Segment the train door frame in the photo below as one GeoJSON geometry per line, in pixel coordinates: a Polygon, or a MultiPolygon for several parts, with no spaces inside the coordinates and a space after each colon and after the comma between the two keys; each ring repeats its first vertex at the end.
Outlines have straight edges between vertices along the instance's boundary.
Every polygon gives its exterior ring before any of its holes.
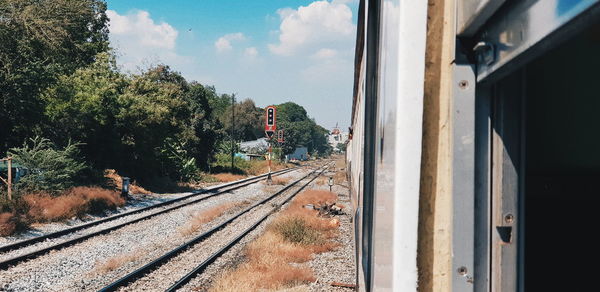
{"type": "Polygon", "coordinates": [[[453,230],[452,291],[524,291],[524,195],[524,188],[525,98],[524,65],[565,41],[594,22],[600,15],[600,1],[592,0],[568,1],[547,1],[527,0],[521,1],[457,0],[457,53],[454,65],[453,100],[453,230]]]}

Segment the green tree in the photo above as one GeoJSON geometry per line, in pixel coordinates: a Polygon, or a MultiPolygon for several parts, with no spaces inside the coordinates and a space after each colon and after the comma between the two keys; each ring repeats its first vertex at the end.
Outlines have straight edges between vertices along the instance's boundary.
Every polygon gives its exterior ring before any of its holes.
{"type": "Polygon", "coordinates": [[[219,121],[214,112],[215,109],[211,106],[211,100],[216,95],[214,87],[206,87],[196,82],[189,83],[189,89],[185,97],[192,113],[191,120],[191,124],[195,137],[188,142],[188,151],[190,155],[196,158],[196,162],[198,166],[204,169],[208,169],[210,161],[215,153],[216,143],[220,140],[223,135],[219,121]]]}
{"type": "MultiPolygon", "coordinates": [[[[234,108],[235,112],[235,121],[234,136],[237,141],[246,141],[258,139],[258,138],[263,136],[263,126],[261,118],[263,113],[262,109],[256,107],[254,102],[250,99],[246,99],[241,102],[235,104],[234,108]]],[[[232,107],[230,104],[219,118],[223,127],[224,132],[230,135],[232,126],[232,107]]]]}
{"type": "Polygon", "coordinates": [[[287,154],[293,153],[296,147],[305,146],[311,154],[318,153],[321,155],[329,155],[331,148],[327,142],[326,135],[330,132],[315,123],[307,114],[306,110],[301,106],[292,102],[288,102],[276,106],[277,108],[277,127],[284,130],[285,142],[282,146],[283,152],[287,154]]]}
{"type": "Polygon", "coordinates": [[[40,125],[45,122],[43,113],[45,108],[44,101],[38,97],[44,89],[55,82],[58,76],[71,73],[76,69],[94,62],[95,57],[98,53],[108,50],[108,33],[106,12],[106,2],[99,0],[1,0],[0,5],[0,102],[0,152],[19,144],[26,138],[41,132],[40,125]]]}
{"type": "Polygon", "coordinates": [[[123,94],[119,96],[118,113],[116,117],[116,125],[121,136],[121,142],[124,148],[122,169],[135,174],[144,178],[150,178],[163,175],[160,171],[163,166],[160,159],[160,154],[167,138],[172,138],[181,143],[185,143],[195,137],[191,123],[191,109],[186,98],[189,89],[185,80],[179,73],[173,71],[167,66],[159,65],[139,75],[133,76],[123,94]]]}
{"type": "Polygon", "coordinates": [[[84,163],[80,161],[78,145],[70,142],[62,149],[58,149],[47,139],[39,137],[35,137],[21,147],[9,149],[9,155],[12,157],[27,169],[28,174],[21,179],[17,185],[18,188],[29,191],[46,191],[54,193],[68,188],[74,186],[78,176],[86,167],[84,163]]]}
{"type": "Polygon", "coordinates": [[[96,169],[116,168],[115,161],[124,158],[119,155],[124,150],[121,146],[121,134],[116,124],[116,118],[120,110],[120,97],[130,83],[126,76],[118,72],[114,56],[107,53],[102,53],[97,56],[95,63],[77,70],[72,74],[59,77],[58,82],[42,93],[42,100],[46,103],[45,114],[49,122],[43,128],[46,135],[58,144],[62,144],[69,140],[80,141],[84,143],[82,147],[83,154],[96,169]]]}

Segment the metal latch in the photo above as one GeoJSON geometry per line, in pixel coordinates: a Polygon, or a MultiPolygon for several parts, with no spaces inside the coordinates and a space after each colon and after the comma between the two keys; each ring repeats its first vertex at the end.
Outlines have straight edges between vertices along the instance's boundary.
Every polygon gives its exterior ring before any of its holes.
{"type": "Polygon", "coordinates": [[[483,65],[489,66],[491,64],[495,62],[495,48],[493,44],[487,42],[481,41],[476,44],[473,49],[476,55],[478,64],[483,65]]]}

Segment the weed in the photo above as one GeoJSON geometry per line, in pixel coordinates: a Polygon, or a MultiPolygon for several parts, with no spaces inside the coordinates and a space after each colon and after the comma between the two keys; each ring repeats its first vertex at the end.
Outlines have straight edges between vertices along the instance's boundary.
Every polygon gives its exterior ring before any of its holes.
{"type": "Polygon", "coordinates": [[[230,182],[243,179],[246,177],[242,175],[240,175],[229,173],[219,173],[217,174],[213,174],[212,176],[222,182],[230,182]]]}
{"type": "Polygon", "coordinates": [[[280,177],[273,177],[272,180],[272,185],[286,185],[289,181],[289,179],[280,177]]]}
{"type": "Polygon", "coordinates": [[[97,271],[102,273],[106,273],[117,269],[127,263],[132,262],[136,260],[141,257],[145,253],[141,250],[138,250],[131,253],[125,254],[121,254],[110,258],[101,265],[97,265],[96,270],[97,271]]]}
{"type": "Polygon", "coordinates": [[[15,231],[17,226],[14,213],[6,212],[4,213],[0,213],[0,236],[6,236],[11,234],[15,231]]]}
{"type": "Polygon", "coordinates": [[[194,233],[204,224],[211,221],[216,218],[222,215],[227,211],[236,206],[238,204],[232,203],[226,203],[209,209],[202,212],[198,212],[192,216],[191,220],[187,224],[183,226],[178,229],[180,233],[185,236],[190,235],[194,233]]]}
{"type": "MultiPolygon", "coordinates": [[[[209,291],[262,291],[266,289],[277,290],[304,284],[316,281],[310,269],[290,264],[293,263],[302,263],[311,259],[313,254],[330,251],[338,247],[337,243],[326,241],[332,237],[338,224],[332,224],[332,220],[318,217],[317,211],[304,208],[305,204],[316,204],[320,202],[334,202],[338,199],[334,193],[310,190],[299,194],[292,202],[289,207],[278,216],[267,228],[266,232],[247,246],[245,252],[247,261],[238,266],[235,270],[226,271],[219,276],[209,291]]],[[[293,291],[304,291],[301,289],[293,291]]]]}
{"type": "Polygon", "coordinates": [[[315,229],[310,228],[306,221],[299,217],[287,217],[281,220],[280,220],[274,224],[274,230],[283,236],[284,239],[294,243],[298,243],[307,245],[314,244],[318,244],[322,242],[321,238],[315,229]]]}
{"type": "Polygon", "coordinates": [[[335,173],[333,177],[335,183],[338,184],[342,183],[347,181],[346,174],[344,171],[339,171],[335,173]]]}
{"type": "Polygon", "coordinates": [[[90,212],[95,213],[100,213],[108,209],[115,209],[116,207],[124,205],[125,201],[117,192],[96,187],[76,187],[66,191],[62,195],[54,197],[46,193],[37,193],[24,195],[23,199],[27,204],[29,208],[27,216],[32,222],[44,222],[68,219],[74,217],[80,217],[86,213],[90,212]]]}

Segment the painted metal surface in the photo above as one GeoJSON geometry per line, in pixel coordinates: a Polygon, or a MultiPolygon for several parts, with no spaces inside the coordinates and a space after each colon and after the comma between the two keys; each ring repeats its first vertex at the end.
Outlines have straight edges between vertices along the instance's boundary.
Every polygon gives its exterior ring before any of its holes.
{"type": "Polygon", "coordinates": [[[507,0],[461,0],[456,4],[458,5],[457,14],[458,14],[457,18],[458,36],[473,36],[484,24],[507,0]]]}
{"type": "Polygon", "coordinates": [[[373,280],[376,261],[374,259],[374,229],[376,228],[374,220],[376,178],[378,170],[376,167],[377,145],[376,147],[377,117],[377,104],[379,99],[377,86],[379,79],[379,41],[380,35],[381,1],[377,0],[367,0],[366,55],[366,71],[364,109],[364,144],[362,162],[363,160],[363,180],[361,218],[362,232],[360,240],[362,248],[360,252],[360,262],[363,269],[364,283],[366,291],[372,291],[373,285],[373,280]]]}
{"type": "Polygon", "coordinates": [[[453,103],[453,177],[452,181],[453,205],[454,210],[453,219],[453,276],[452,283],[453,291],[473,291],[473,284],[475,267],[474,263],[475,225],[474,211],[475,205],[475,116],[475,70],[472,64],[456,64],[454,68],[453,103]]]}
{"type": "Polygon", "coordinates": [[[520,181],[522,177],[522,147],[521,143],[523,86],[522,74],[517,72],[495,84],[493,117],[492,156],[492,174],[493,180],[492,184],[491,243],[491,292],[512,291],[517,291],[518,283],[517,271],[519,233],[518,227],[521,216],[518,211],[518,205],[520,193],[520,181]]]}
{"type": "Polygon", "coordinates": [[[425,57],[427,14],[427,2],[408,0],[385,0],[382,4],[379,70],[379,98],[377,128],[375,133],[377,144],[377,171],[375,197],[374,264],[373,291],[417,291],[417,237],[421,156],[422,123],[425,65],[423,61],[425,57]]]}
{"type": "Polygon", "coordinates": [[[495,49],[496,61],[490,64],[478,63],[478,80],[482,80],[526,51],[553,33],[562,28],[571,21],[593,7],[597,7],[600,0],[524,0],[522,1],[513,1],[501,9],[489,20],[490,24],[482,28],[475,40],[493,44],[495,49]]]}
{"type": "MultiPolygon", "coordinates": [[[[492,90],[490,86],[480,86],[479,83],[476,89],[475,112],[475,197],[473,214],[474,218],[474,233],[472,238],[465,238],[462,240],[473,240],[474,270],[472,271],[473,279],[474,291],[481,292],[489,291],[490,276],[489,271],[490,262],[491,212],[491,156],[492,148],[491,144],[492,126],[491,116],[492,102],[492,90]]],[[[468,210],[461,210],[467,213],[468,210]]],[[[458,242],[454,244],[462,244],[458,242]]]]}

